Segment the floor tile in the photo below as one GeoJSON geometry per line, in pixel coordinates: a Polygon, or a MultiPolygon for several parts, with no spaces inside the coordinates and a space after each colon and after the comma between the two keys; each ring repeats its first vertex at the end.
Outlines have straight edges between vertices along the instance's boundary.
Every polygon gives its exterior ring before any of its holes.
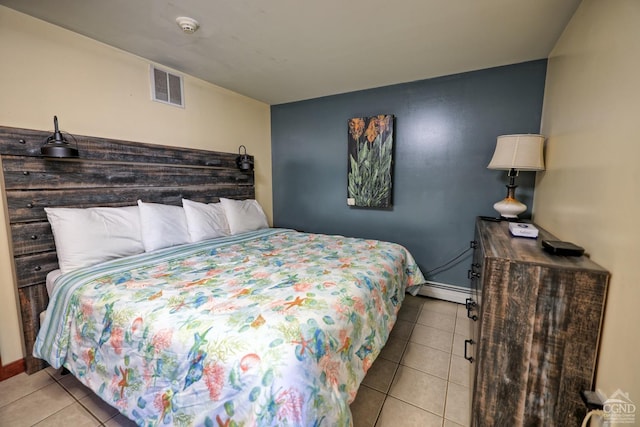
{"type": "Polygon", "coordinates": [[[468,314],[466,306],[463,304],[458,304],[457,307],[457,313],[456,313],[458,318],[468,318],[468,314]]]}
{"type": "Polygon", "coordinates": [[[389,392],[389,395],[437,415],[442,416],[444,412],[444,407],[447,384],[446,380],[425,373],[402,365],[398,369],[389,392]]]}
{"type": "Polygon", "coordinates": [[[35,425],[37,427],[65,427],[69,426],[78,427],[90,427],[99,426],[102,424],[88,412],[83,406],[78,403],[74,403],[51,415],[35,425]]]}
{"type": "Polygon", "coordinates": [[[417,320],[417,323],[450,332],[454,331],[456,322],[456,318],[455,314],[447,314],[431,311],[424,309],[426,310],[422,310],[417,320]]]}
{"type": "Polygon", "coordinates": [[[39,371],[39,372],[29,375],[22,373],[0,382],[0,408],[46,386],[51,385],[55,381],[43,370],[39,371]]]}
{"type": "Polygon", "coordinates": [[[442,300],[427,298],[422,307],[423,311],[426,310],[439,313],[451,315],[455,315],[457,312],[458,304],[442,300]]]}
{"type": "Polygon", "coordinates": [[[94,393],[90,389],[80,382],[77,378],[70,374],[63,377],[59,380],[59,384],[63,386],[75,399],[79,400],[88,395],[94,393]]]}
{"type": "Polygon", "coordinates": [[[467,338],[472,338],[474,333],[474,329],[477,323],[472,320],[467,318],[461,318],[457,317],[456,320],[455,329],[455,333],[465,336],[467,338]]]}
{"type": "Polygon", "coordinates": [[[447,392],[446,401],[445,418],[462,425],[470,425],[470,417],[471,407],[470,402],[471,392],[470,388],[453,383],[449,383],[447,392]]]}
{"type": "Polygon", "coordinates": [[[385,394],[363,385],[359,389],[355,399],[350,406],[352,413],[353,423],[354,427],[374,427],[386,396],[385,394]]]}
{"type": "Polygon", "coordinates": [[[45,370],[53,379],[57,381],[61,379],[70,374],[66,373],[68,374],[63,375],[62,372],[62,368],[60,368],[56,369],[50,366],[48,366],[45,370]]]}
{"type": "Polygon", "coordinates": [[[419,324],[416,324],[409,340],[410,342],[414,342],[444,351],[450,353],[452,350],[453,333],[430,327],[419,324]]]}
{"type": "MultiPolygon", "coordinates": [[[[458,334],[454,334],[453,339],[452,354],[457,356],[464,357],[465,342],[466,338],[465,336],[458,334]]],[[[472,345],[468,347],[469,352],[475,351],[472,345]]]]}
{"type": "Polygon", "coordinates": [[[420,314],[421,307],[417,305],[412,306],[403,304],[401,308],[398,313],[398,320],[403,320],[411,322],[415,322],[420,314]]]}
{"type": "Polygon", "coordinates": [[[446,419],[445,418],[443,427],[467,427],[469,426],[464,426],[462,425],[446,419]]]}
{"type": "Polygon", "coordinates": [[[405,298],[402,303],[403,306],[417,306],[422,307],[423,305],[429,298],[420,295],[414,296],[413,296],[409,294],[405,294],[405,298]]]}
{"type": "Polygon", "coordinates": [[[460,356],[452,355],[450,362],[450,367],[448,381],[467,387],[471,387],[472,386],[471,382],[472,374],[475,368],[475,364],[470,363],[469,361],[460,356]]]}
{"type": "Polygon", "coordinates": [[[407,346],[401,364],[409,367],[438,377],[447,380],[449,375],[449,371],[451,354],[449,353],[416,343],[410,342],[407,346]]]}
{"type": "MultiPolygon", "coordinates": [[[[51,384],[21,398],[9,405],[0,408],[0,426],[7,426],[16,427],[25,426],[32,426],[75,402],[73,399],[61,386],[53,381],[51,384]]],[[[44,375],[49,376],[46,372],[42,371],[44,375]]]]}
{"type": "Polygon", "coordinates": [[[469,311],[467,310],[465,305],[459,305],[456,316],[457,319],[473,321],[471,317],[469,317],[469,315],[478,317],[479,316],[478,307],[473,308],[469,311]]]}
{"type": "Polygon", "coordinates": [[[400,338],[401,339],[408,340],[416,323],[403,320],[397,320],[390,334],[390,337],[400,338]]]}
{"type": "Polygon", "coordinates": [[[119,413],[116,416],[110,419],[106,422],[104,424],[105,427],[136,427],[137,425],[135,422],[129,419],[123,415],[119,413]]]}
{"type": "Polygon", "coordinates": [[[362,382],[362,384],[379,391],[383,393],[387,393],[391,384],[398,365],[398,364],[385,359],[377,358],[371,366],[362,382]]]}
{"type": "Polygon", "coordinates": [[[408,341],[404,339],[399,338],[396,336],[390,336],[385,345],[381,351],[378,357],[386,359],[394,362],[399,363],[405,350],[408,341]]]}
{"type": "Polygon", "coordinates": [[[388,397],[385,402],[376,427],[438,427],[442,426],[442,418],[436,415],[399,400],[392,397],[388,397]]]}
{"type": "Polygon", "coordinates": [[[98,396],[95,394],[91,393],[78,401],[97,418],[102,422],[105,422],[119,413],[116,409],[112,407],[105,402],[98,396]]]}

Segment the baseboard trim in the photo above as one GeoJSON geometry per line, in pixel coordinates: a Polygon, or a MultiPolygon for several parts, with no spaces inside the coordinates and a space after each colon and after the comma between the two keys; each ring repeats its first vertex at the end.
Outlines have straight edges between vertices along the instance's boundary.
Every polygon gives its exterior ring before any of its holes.
{"type": "Polygon", "coordinates": [[[0,359],[0,381],[3,381],[14,376],[24,372],[26,367],[24,358],[10,363],[4,366],[2,365],[0,359]]]}
{"type": "Polygon", "coordinates": [[[464,304],[466,299],[471,297],[471,290],[464,287],[431,281],[427,281],[420,289],[419,294],[425,296],[457,303],[464,304]]]}

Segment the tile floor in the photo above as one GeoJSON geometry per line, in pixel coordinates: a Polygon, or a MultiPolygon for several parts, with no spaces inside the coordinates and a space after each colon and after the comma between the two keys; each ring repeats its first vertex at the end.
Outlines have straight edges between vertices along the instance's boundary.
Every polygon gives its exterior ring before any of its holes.
{"type": "MultiPolygon", "coordinates": [[[[470,386],[471,364],[463,358],[464,340],[470,333],[471,324],[462,305],[421,297],[406,296],[397,322],[387,344],[368,372],[351,407],[354,420],[354,427],[381,427],[392,426],[447,427],[468,426],[470,417],[470,386]]],[[[75,427],[94,426],[133,426],[134,424],[105,403],[71,375],[62,376],[55,370],[49,368],[30,376],[21,374],[0,383],[0,426],[7,427],[32,426],[71,426],[75,427]]]]}
{"type": "Polygon", "coordinates": [[[463,305],[422,297],[406,296],[396,324],[386,345],[363,381],[355,401],[351,405],[355,427],[454,427],[470,425],[470,407],[472,366],[464,357],[464,340],[471,337],[472,320],[468,319],[463,305]]]}

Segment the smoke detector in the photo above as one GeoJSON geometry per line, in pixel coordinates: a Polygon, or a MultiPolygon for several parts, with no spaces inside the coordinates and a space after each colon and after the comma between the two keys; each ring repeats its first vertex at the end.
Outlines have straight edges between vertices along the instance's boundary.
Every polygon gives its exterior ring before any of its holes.
{"type": "Polygon", "coordinates": [[[187,34],[192,34],[197,31],[199,27],[199,23],[195,19],[188,17],[176,17],[176,22],[183,32],[187,34]]]}

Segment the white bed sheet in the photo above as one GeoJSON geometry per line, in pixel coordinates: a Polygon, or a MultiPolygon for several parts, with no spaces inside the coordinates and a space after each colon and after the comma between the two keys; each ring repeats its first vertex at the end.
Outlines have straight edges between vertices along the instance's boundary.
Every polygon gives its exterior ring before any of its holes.
{"type": "Polygon", "coordinates": [[[48,295],[50,296],[52,295],[56,285],[55,282],[56,280],[62,273],[60,269],[56,269],[48,273],[46,277],[46,287],[48,295]]]}

